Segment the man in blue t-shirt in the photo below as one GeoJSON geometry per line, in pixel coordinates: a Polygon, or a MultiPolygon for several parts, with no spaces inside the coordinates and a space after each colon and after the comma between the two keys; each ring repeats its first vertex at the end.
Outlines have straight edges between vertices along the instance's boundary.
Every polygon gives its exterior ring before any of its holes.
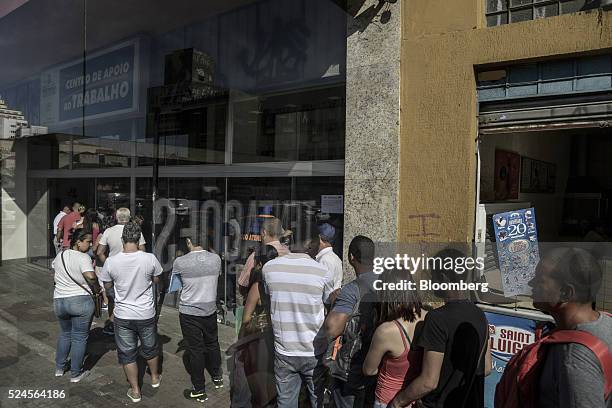
{"type": "Polygon", "coordinates": [[[375,303],[377,299],[373,285],[378,276],[373,271],[374,245],[372,240],[364,236],[357,236],[350,242],[348,259],[350,264],[354,269],[357,277],[342,288],[330,312],[325,321],[325,328],[329,338],[334,339],[343,334],[348,322],[355,312],[359,313],[359,327],[361,328],[362,342],[361,348],[351,357],[348,378],[335,377],[332,387],[332,397],[337,408],[352,407],[365,407],[372,406],[376,381],[376,377],[365,376],[362,371],[362,366],[368,351],[375,328],[375,303]]]}

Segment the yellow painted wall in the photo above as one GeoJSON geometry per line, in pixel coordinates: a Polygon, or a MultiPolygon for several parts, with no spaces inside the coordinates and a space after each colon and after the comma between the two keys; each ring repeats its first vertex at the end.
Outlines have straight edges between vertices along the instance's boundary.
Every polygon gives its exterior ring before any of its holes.
{"type": "Polygon", "coordinates": [[[566,57],[593,52],[612,52],[612,12],[596,10],[489,28],[484,25],[484,0],[402,0],[401,114],[399,219],[398,226],[398,239],[402,242],[431,241],[435,242],[458,241],[472,241],[475,206],[476,174],[477,96],[474,70],[476,66],[502,65],[529,60],[566,57]]]}

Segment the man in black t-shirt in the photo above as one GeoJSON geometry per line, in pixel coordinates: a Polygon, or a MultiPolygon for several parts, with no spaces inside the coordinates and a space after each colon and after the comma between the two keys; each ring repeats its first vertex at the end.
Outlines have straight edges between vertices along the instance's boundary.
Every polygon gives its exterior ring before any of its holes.
{"type": "MultiPolygon", "coordinates": [[[[488,344],[488,325],[484,313],[469,300],[462,291],[447,291],[435,294],[445,300],[445,305],[428,313],[425,318],[423,330],[415,341],[415,345],[423,350],[423,360],[421,374],[397,395],[388,407],[405,407],[411,402],[420,399],[426,408],[484,408],[484,377],[491,371],[491,359],[488,344]]],[[[442,283],[458,282],[463,276],[452,270],[433,270],[432,274],[433,280],[442,283]]],[[[435,255],[443,259],[450,258],[456,259],[465,257],[459,250],[447,249],[435,255]]]]}

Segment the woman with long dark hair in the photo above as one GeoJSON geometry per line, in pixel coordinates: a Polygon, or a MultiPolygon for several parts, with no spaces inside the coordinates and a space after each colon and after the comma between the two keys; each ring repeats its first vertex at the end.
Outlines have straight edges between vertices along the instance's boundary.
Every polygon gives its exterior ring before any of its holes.
{"type": "Polygon", "coordinates": [[[89,231],[92,235],[92,249],[94,254],[96,253],[98,244],[99,244],[98,238],[100,234],[100,226],[98,214],[96,210],[90,207],[84,214],[82,224],[81,224],[83,229],[89,231]]]}
{"type": "MultiPolygon", "coordinates": [[[[375,392],[375,408],[385,408],[409,381],[417,376],[420,370],[421,360],[421,354],[415,350],[410,349],[418,324],[423,321],[426,313],[415,290],[391,290],[387,289],[381,292],[381,297],[379,325],[375,332],[363,366],[364,375],[378,375],[377,384],[375,392]]],[[[402,271],[387,271],[382,276],[383,283],[398,283],[411,279],[410,273],[402,271]]]]}
{"type": "MultiPolygon", "coordinates": [[[[103,263],[98,259],[96,255],[100,240],[103,232],[100,223],[100,219],[96,210],[92,208],[88,208],[84,214],[80,226],[78,227],[90,232],[92,235],[92,245],[87,254],[92,258],[95,270],[97,276],[99,276],[103,263]]],[[[108,303],[108,298],[105,290],[102,291],[103,297],[103,309],[107,311],[108,303]]],[[[98,279],[98,283],[102,288],[103,283],[98,279]]]]}
{"type": "Polygon", "coordinates": [[[96,293],[100,291],[91,258],[86,254],[90,248],[92,239],[91,232],[84,229],[73,230],[70,240],[70,248],[61,251],[56,257],[53,262],[55,288],[54,293],[54,310],[60,324],[60,334],[57,341],[56,354],[56,378],[62,376],[66,370],[66,365],[70,357],[71,382],[76,383],[89,373],[82,369],[90,326],[94,312],[94,304],[91,293],[96,293]]]}
{"type": "Polygon", "coordinates": [[[266,292],[262,273],[262,269],[265,264],[278,256],[277,250],[271,245],[260,245],[255,254],[255,265],[250,276],[250,287],[246,301],[243,315],[241,336],[252,336],[253,340],[247,344],[242,354],[245,372],[251,393],[251,406],[255,408],[268,406],[276,396],[276,389],[274,381],[274,373],[273,360],[274,350],[272,330],[270,319],[269,296],[266,292]]]}

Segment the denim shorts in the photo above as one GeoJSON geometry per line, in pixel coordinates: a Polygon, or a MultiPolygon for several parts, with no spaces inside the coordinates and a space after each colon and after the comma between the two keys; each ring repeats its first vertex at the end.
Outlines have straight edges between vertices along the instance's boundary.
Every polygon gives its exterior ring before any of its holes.
{"type": "Polygon", "coordinates": [[[115,339],[117,347],[118,360],[120,364],[127,364],[135,362],[139,353],[144,359],[149,360],[158,356],[158,345],[157,326],[155,317],[144,320],[126,320],[115,317],[114,324],[115,339]],[[140,339],[140,348],[137,346],[140,339]]]}

